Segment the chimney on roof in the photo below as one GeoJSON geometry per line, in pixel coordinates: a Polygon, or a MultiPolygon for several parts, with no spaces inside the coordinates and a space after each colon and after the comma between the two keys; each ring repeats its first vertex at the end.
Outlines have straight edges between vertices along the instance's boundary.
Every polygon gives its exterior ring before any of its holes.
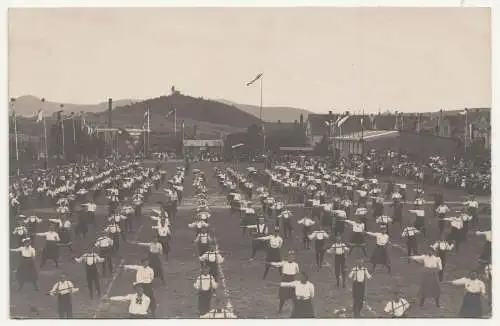
{"type": "Polygon", "coordinates": [[[109,98],[108,101],[108,128],[112,128],[112,98],[109,98]]]}

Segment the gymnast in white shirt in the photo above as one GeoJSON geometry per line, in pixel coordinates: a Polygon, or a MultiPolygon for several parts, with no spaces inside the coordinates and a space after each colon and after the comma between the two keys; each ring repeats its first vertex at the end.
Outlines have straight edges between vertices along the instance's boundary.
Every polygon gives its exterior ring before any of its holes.
{"type": "Polygon", "coordinates": [[[479,280],[477,272],[474,271],[470,273],[469,278],[465,277],[451,281],[450,283],[454,285],[459,285],[465,287],[465,293],[459,315],[459,317],[464,318],[479,318],[483,317],[483,311],[481,301],[481,296],[486,296],[486,287],[483,281],[479,280]]]}

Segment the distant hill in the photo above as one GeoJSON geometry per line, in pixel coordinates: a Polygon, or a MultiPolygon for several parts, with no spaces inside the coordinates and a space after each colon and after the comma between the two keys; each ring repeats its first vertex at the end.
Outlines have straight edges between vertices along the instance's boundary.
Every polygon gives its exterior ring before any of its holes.
{"type": "MultiPolygon", "coordinates": [[[[165,117],[172,108],[176,108],[177,116],[177,132],[181,127],[181,120],[185,123],[186,137],[194,137],[195,133],[198,139],[207,138],[211,139],[219,137],[223,134],[244,131],[248,126],[259,123],[259,119],[250,114],[232,106],[219,102],[175,93],[174,95],[162,96],[137,102],[127,101],[116,101],[112,113],[112,127],[142,128],[145,121],[144,116],[145,110],[149,106],[151,117],[150,126],[153,131],[164,132],[173,132],[173,116],[165,117]]],[[[16,111],[23,106],[26,118],[18,119],[19,128],[24,133],[38,135],[40,127],[35,125],[33,114],[36,110],[34,103],[41,103],[36,97],[22,97],[20,101],[16,101],[16,111]],[[31,103],[31,108],[27,109],[26,103],[31,103]]],[[[72,112],[84,111],[85,107],[94,111],[86,111],[85,119],[88,124],[103,127],[107,127],[108,114],[105,110],[107,105],[103,103],[99,106],[82,106],[65,104],[65,112],[72,112]]],[[[50,113],[58,110],[58,103],[46,104],[47,112],[47,124],[55,123],[50,113]]]]}
{"type": "MultiPolygon", "coordinates": [[[[300,119],[300,114],[303,114],[305,120],[307,120],[307,116],[312,112],[302,109],[295,108],[289,107],[263,107],[262,113],[262,117],[264,121],[271,122],[276,122],[279,120],[282,122],[293,122],[300,119]]],[[[217,99],[217,101],[233,106],[254,116],[259,118],[260,112],[260,107],[258,106],[244,104],[240,104],[226,100],[222,99],[217,99]]]]}
{"type": "MultiPolygon", "coordinates": [[[[108,102],[104,102],[95,104],[76,104],[45,101],[43,107],[48,117],[60,109],[60,105],[63,104],[65,112],[78,112],[82,111],[87,112],[101,112],[107,109],[108,102]]],[[[30,95],[24,95],[17,98],[15,102],[15,110],[17,114],[26,117],[32,117],[37,110],[41,108],[42,103],[40,98],[30,95]]],[[[113,108],[131,104],[131,103],[138,102],[138,100],[125,99],[121,100],[113,101],[113,108]]]]}

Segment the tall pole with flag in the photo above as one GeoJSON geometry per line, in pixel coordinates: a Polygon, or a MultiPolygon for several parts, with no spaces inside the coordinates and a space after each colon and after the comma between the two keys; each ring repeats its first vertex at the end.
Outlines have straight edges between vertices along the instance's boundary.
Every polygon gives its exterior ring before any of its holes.
{"type": "Polygon", "coordinates": [[[45,99],[43,97],[41,100],[41,108],[37,117],[37,123],[43,123],[44,143],[45,168],[46,169],[48,169],[49,162],[48,159],[49,159],[48,152],[48,143],[47,132],[45,115],[44,108],[45,99]]]}
{"type": "Polygon", "coordinates": [[[184,156],[184,133],[185,127],[184,120],[182,120],[181,123],[181,138],[180,145],[181,151],[181,155],[184,156]]]}
{"type": "Polygon", "coordinates": [[[65,140],[64,115],[64,106],[62,103],[60,106],[61,113],[60,117],[61,117],[60,123],[61,121],[62,144],[62,149],[61,153],[63,158],[65,158],[65,140]]]}
{"type": "Polygon", "coordinates": [[[73,145],[76,146],[76,132],[75,121],[74,112],[72,112],[71,117],[72,121],[73,133],[73,145]]]}
{"type": "Polygon", "coordinates": [[[464,111],[465,120],[464,133],[464,151],[467,152],[469,139],[469,130],[468,123],[469,125],[468,118],[468,108],[465,108],[464,111]]]}
{"type": "Polygon", "coordinates": [[[174,137],[178,136],[177,135],[177,128],[176,123],[177,119],[176,108],[174,108],[172,109],[173,113],[173,123],[174,137]]]}
{"type": "Polygon", "coordinates": [[[15,110],[15,103],[16,99],[15,98],[11,98],[10,102],[11,104],[11,109],[13,113],[13,117],[15,140],[15,150],[17,169],[17,175],[21,174],[20,173],[19,164],[19,154],[18,141],[17,122],[17,118],[15,110]]]}
{"type": "Polygon", "coordinates": [[[260,81],[260,110],[259,117],[261,126],[260,127],[263,139],[263,144],[262,153],[264,154],[266,147],[266,142],[264,126],[262,115],[263,113],[263,73],[259,73],[254,79],[246,83],[246,87],[253,85],[256,81],[260,81]]]}
{"type": "Polygon", "coordinates": [[[148,155],[150,144],[150,134],[151,130],[150,121],[150,109],[148,106],[147,117],[147,149],[148,153],[147,151],[146,156],[148,155]]]}
{"type": "Polygon", "coordinates": [[[362,109],[361,124],[361,133],[360,137],[361,145],[361,155],[364,155],[364,118],[365,114],[364,112],[364,108],[362,109]]]}
{"type": "Polygon", "coordinates": [[[150,128],[149,116],[150,114],[149,107],[146,107],[145,113],[144,113],[143,132],[144,139],[142,140],[144,141],[143,152],[144,156],[147,156],[147,153],[149,145],[149,126],[150,128]]]}

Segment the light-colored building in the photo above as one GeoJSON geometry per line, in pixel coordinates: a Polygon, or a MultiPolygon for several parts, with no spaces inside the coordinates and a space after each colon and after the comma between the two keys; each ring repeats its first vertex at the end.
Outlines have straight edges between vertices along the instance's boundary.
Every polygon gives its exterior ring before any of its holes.
{"type": "Polygon", "coordinates": [[[203,152],[222,152],[223,150],[224,143],[223,139],[202,140],[196,139],[184,139],[183,142],[183,150],[184,154],[198,155],[203,152]]]}

